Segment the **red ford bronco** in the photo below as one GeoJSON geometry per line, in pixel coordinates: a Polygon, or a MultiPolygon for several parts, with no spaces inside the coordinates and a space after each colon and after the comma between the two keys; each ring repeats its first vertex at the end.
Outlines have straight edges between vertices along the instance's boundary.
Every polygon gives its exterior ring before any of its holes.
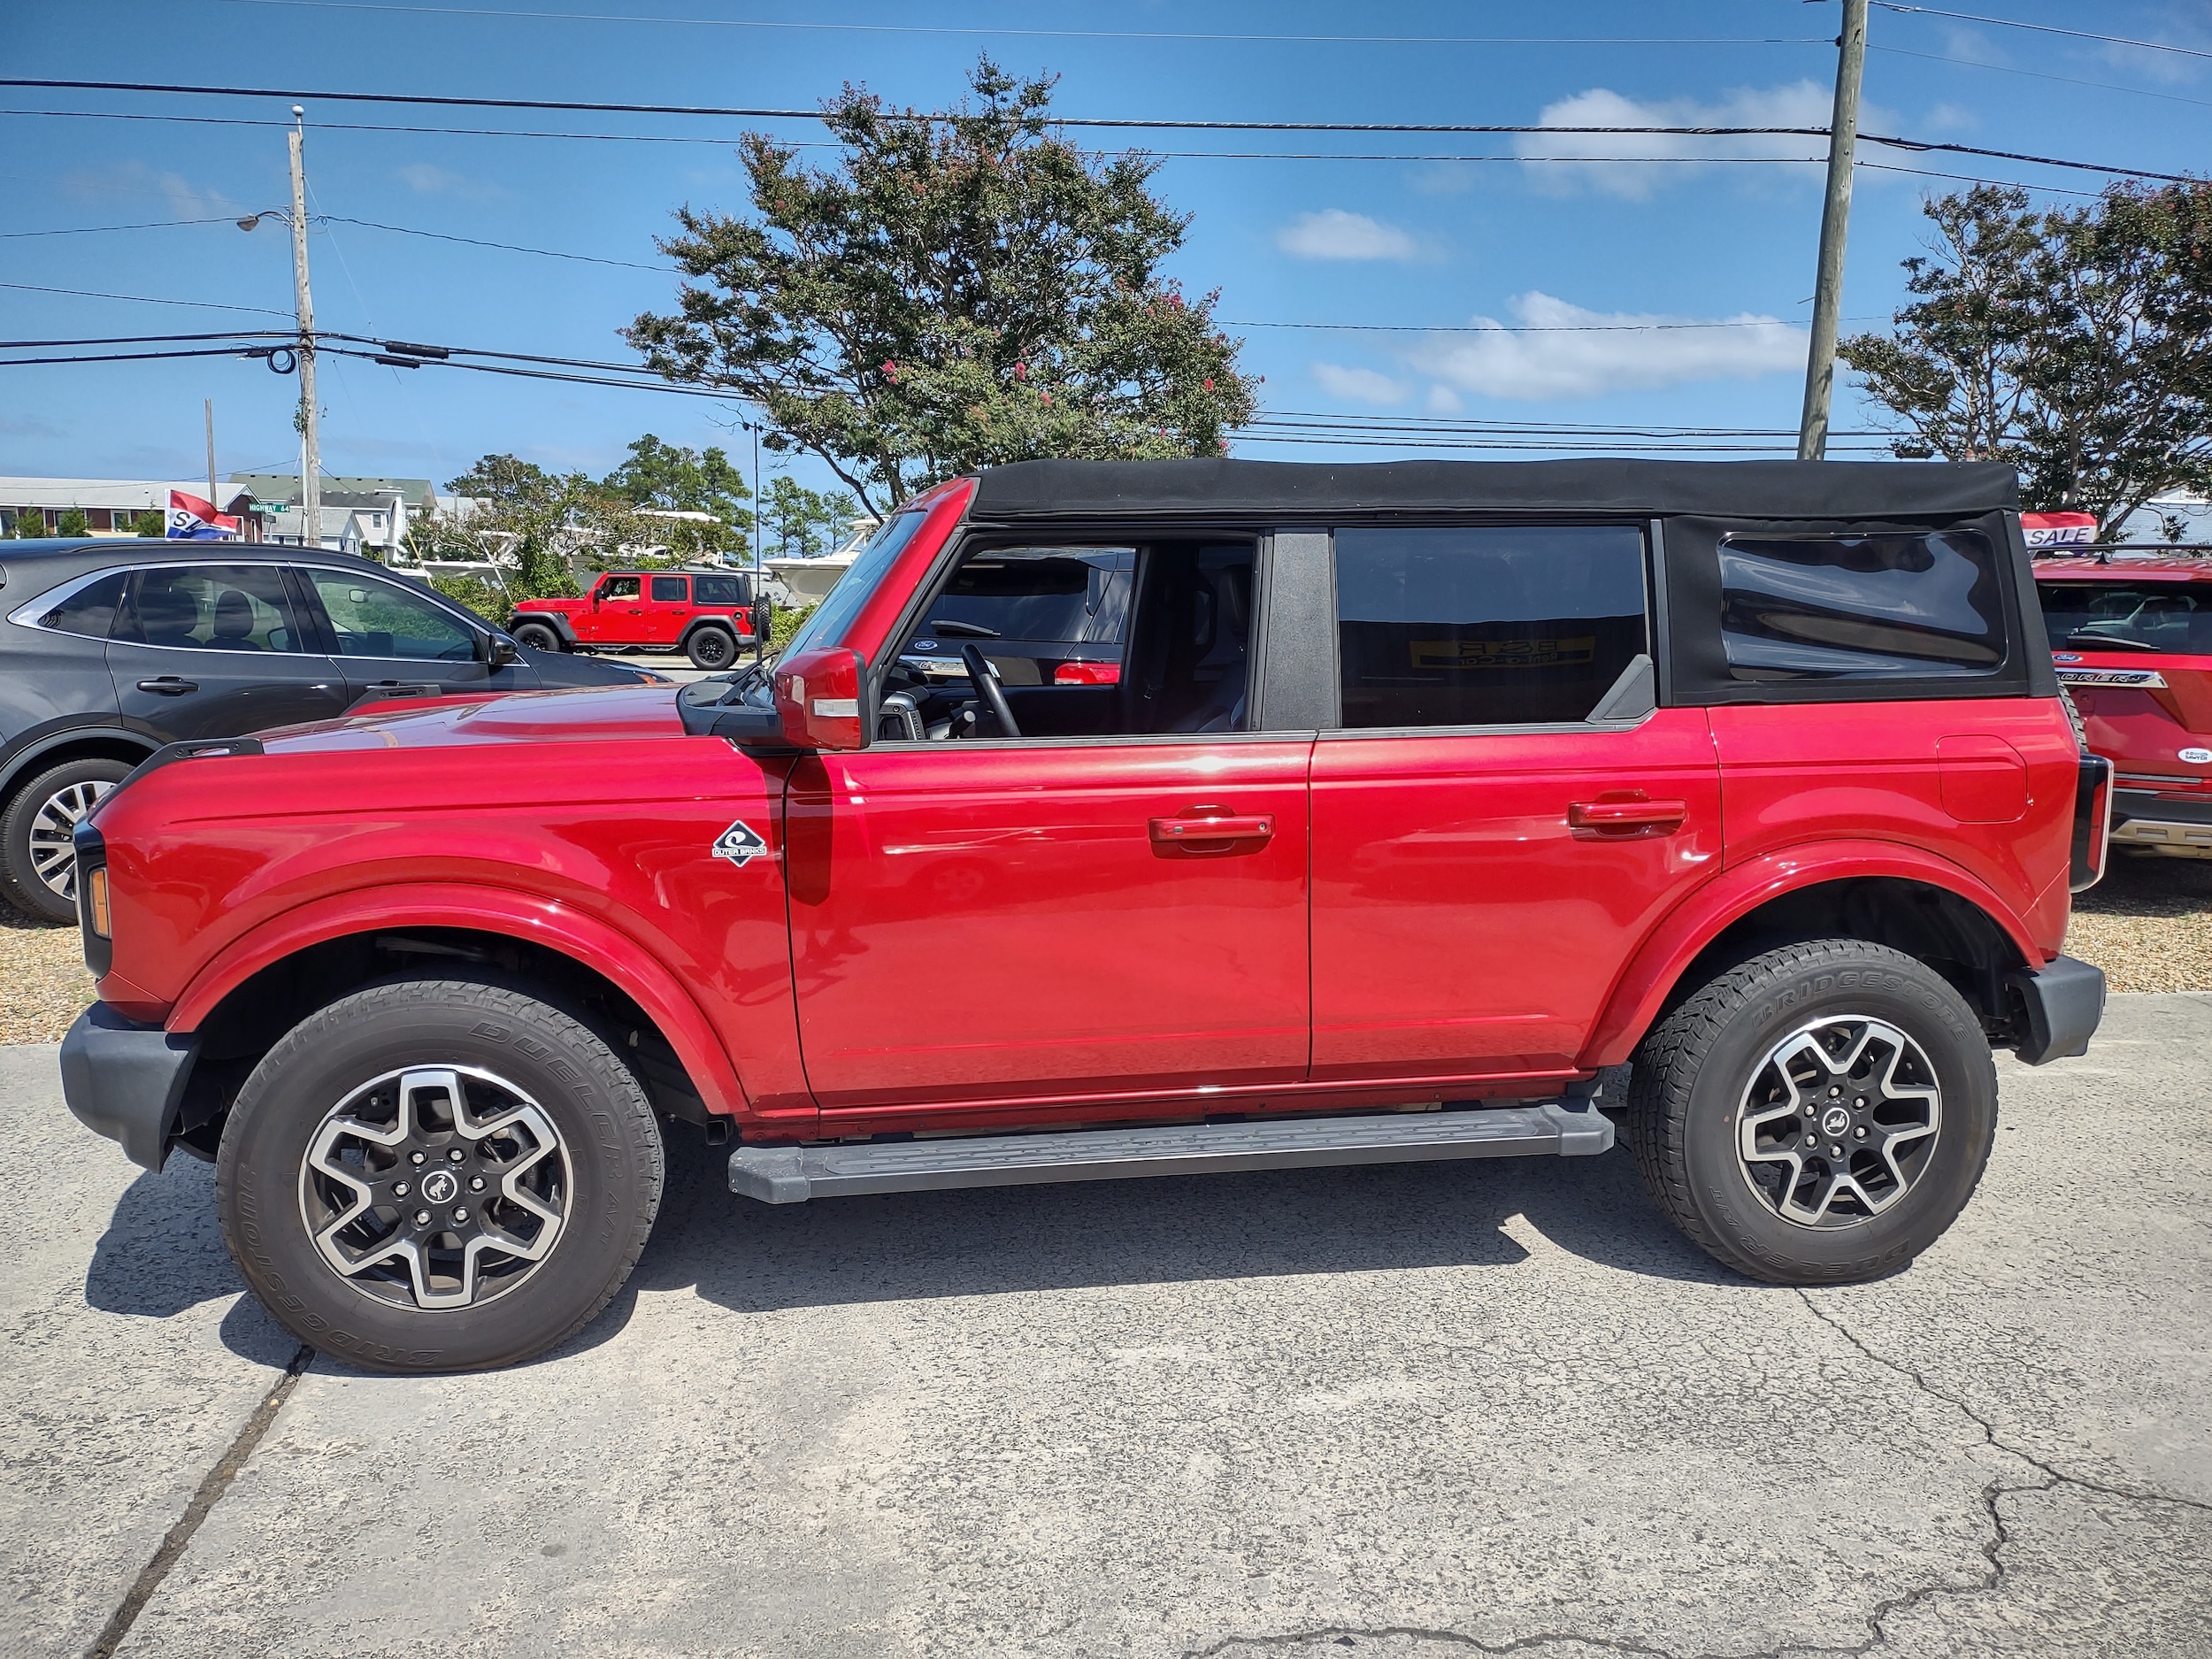
{"type": "Polygon", "coordinates": [[[664,1126],[682,1121],[729,1145],[732,1191],[772,1204],[850,1194],[1346,1164],[1605,1153],[1620,1127],[1657,1204],[1694,1241],[1744,1274],[1793,1285],[1863,1279],[1909,1262],[1960,1213],[1993,1148],[1998,1046],[2032,1064],[2083,1051],[2101,1014],[2103,976],[2061,953],[2073,892],[2101,872],[2110,768],[2081,750],[2055,677],[2008,469],[1993,465],[1582,462],[1312,465],[1211,462],[1022,464],[945,483],[893,516],[779,661],[692,686],[443,700],[247,739],[173,745],[104,800],[78,833],[84,941],[100,993],[61,1052],[71,1110],[151,1169],[176,1147],[215,1160],[220,1225],[248,1283],[303,1340],[358,1365],[406,1372],[503,1365],[561,1342],[607,1305],[641,1251],[662,1191],[664,1126]],[[1130,588],[1110,683],[1008,683],[972,634],[933,628],[933,606],[979,560],[1009,612],[964,608],[971,628],[1017,633],[1021,568],[1057,582],[1056,549],[1127,568],[1130,588]],[[965,677],[914,669],[917,635],[956,646],[965,677]]]}
{"type": "Polygon", "coordinates": [[[764,603],[757,602],[749,575],[719,571],[612,571],[603,573],[583,598],[529,598],[517,603],[506,626],[518,643],[542,651],[643,648],[684,651],[695,667],[716,671],[729,667],[741,649],[767,638],[764,603]]]}
{"type": "Polygon", "coordinates": [[[2116,766],[2112,840],[2172,856],[2212,858],[2212,555],[2204,550],[2059,543],[2055,536],[2071,526],[2050,522],[2089,515],[2026,515],[2032,552],[2047,538],[2054,549],[2033,567],[2054,650],[2057,679],[2067,687],[2085,721],[2088,746],[2116,766]]]}

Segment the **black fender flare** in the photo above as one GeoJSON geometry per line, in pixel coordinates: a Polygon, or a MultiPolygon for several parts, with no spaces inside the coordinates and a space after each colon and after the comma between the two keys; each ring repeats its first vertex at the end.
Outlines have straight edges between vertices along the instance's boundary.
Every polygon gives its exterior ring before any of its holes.
{"type": "Polygon", "coordinates": [[[505,628],[510,634],[526,623],[541,623],[549,626],[570,647],[576,647],[580,641],[572,621],[565,613],[557,611],[516,611],[511,613],[505,628]]]}
{"type": "Polygon", "coordinates": [[[677,650],[687,650],[694,636],[703,627],[718,627],[729,633],[740,647],[752,641],[753,636],[749,626],[742,625],[736,615],[708,614],[695,617],[687,621],[676,644],[677,650]]]}
{"type": "Polygon", "coordinates": [[[0,802],[12,797],[17,787],[38,769],[37,763],[52,753],[87,741],[111,742],[138,750],[140,760],[153,755],[162,746],[122,724],[72,725],[49,733],[27,743],[0,764],[0,802]]]}

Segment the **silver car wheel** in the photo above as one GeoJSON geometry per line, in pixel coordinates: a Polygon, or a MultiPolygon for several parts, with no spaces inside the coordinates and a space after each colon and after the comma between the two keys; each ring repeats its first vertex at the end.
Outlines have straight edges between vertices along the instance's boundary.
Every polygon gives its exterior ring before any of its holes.
{"type": "Polygon", "coordinates": [[[1893,1024],[1869,1016],[1837,1015],[1809,1022],[1780,1040],[1754,1070],[1738,1106],[1737,1135],[1740,1168],[1753,1191],[1771,1212],[1797,1225],[1830,1229],[1856,1225],[1883,1214],[1901,1201],[1927,1168],[1940,1133],[1941,1092],[1933,1065],[1920,1043],[1893,1024]]]}
{"type": "Polygon", "coordinates": [[[35,876],[45,887],[67,902],[75,903],[78,885],[73,832],[103,796],[117,786],[111,781],[88,780],[68,785],[42,803],[31,823],[27,846],[35,876]]]}
{"type": "Polygon", "coordinates": [[[299,1202],[303,1220],[319,1256],[357,1291],[386,1303],[434,1311],[480,1305],[514,1290],[547,1258],[561,1235],[574,1193],[570,1151],[549,1113],[517,1086],[485,1070],[461,1066],[419,1066],[385,1074],[362,1086],[328,1112],[310,1140],[300,1171],[299,1202]]]}

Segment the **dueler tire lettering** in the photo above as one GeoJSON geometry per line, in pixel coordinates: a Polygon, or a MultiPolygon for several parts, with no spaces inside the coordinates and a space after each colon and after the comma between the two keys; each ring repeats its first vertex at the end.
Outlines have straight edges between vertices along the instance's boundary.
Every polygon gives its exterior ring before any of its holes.
{"type": "Polygon", "coordinates": [[[341,999],[302,1022],[265,1056],[242,1089],[226,1124],[217,1163],[217,1207],[227,1245],[249,1284],[293,1333],[326,1353],[367,1369],[399,1372],[466,1371],[518,1363],[572,1336],[612,1301],[637,1262],[657,1212],[664,1179],[663,1150],[654,1114],[634,1072],[582,1021],[522,989],[480,980],[419,978],[384,982],[341,999]],[[542,1111],[568,1159],[567,1222],[528,1272],[503,1294],[462,1306],[430,1307],[378,1299],[350,1282],[318,1251],[298,1196],[309,1143],[331,1111],[373,1079],[410,1068],[476,1067],[504,1077],[542,1111]]]}
{"type": "MultiPolygon", "coordinates": [[[[1663,1213],[1694,1241],[1729,1267],[1769,1282],[1810,1286],[1876,1278],[1905,1265],[1941,1235],[1970,1200],[1989,1156],[1996,1124],[1998,1088],[1988,1044],[1977,1018],[1955,989],[1925,964],[1893,949],[1855,940],[1832,938],[1770,950],[1720,975],[1678,1006],[1648,1034],[1637,1055],[1624,1132],[1645,1184],[1663,1213]],[[1740,1116],[1755,1076],[1777,1048],[1810,1023],[1878,1021],[1926,1062],[1935,1129],[1914,1152],[1912,1179],[1873,1212],[1855,1216],[1855,1200],[1819,1225],[1791,1219],[1762,1197],[1744,1156],[1740,1116]]],[[[1803,1141],[1811,1160],[1821,1151],[1809,1121],[1803,1141]]]]}

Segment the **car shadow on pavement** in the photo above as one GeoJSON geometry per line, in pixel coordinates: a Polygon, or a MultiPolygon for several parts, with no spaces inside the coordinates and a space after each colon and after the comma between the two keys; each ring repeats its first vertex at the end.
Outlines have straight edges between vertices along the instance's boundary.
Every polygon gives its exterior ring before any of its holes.
{"type": "MultiPolygon", "coordinates": [[[[1513,1269],[1532,1254],[1507,1228],[1515,1217],[1547,1244],[1603,1266],[1671,1279],[1743,1283],[1680,1238],[1651,1205],[1624,1151],[1595,1159],[1536,1158],[1328,1169],[891,1194],[772,1208],[728,1193],[726,1154],[679,1130],[669,1138],[669,1181],[660,1222],[626,1294],[692,1286],[705,1299],[736,1311],[1120,1285],[1459,1267],[1513,1269]]],[[[618,1329],[628,1309],[618,1304],[610,1325],[618,1329]]]]}
{"type": "Polygon", "coordinates": [[[86,1273],[84,1294],[88,1308],[130,1318],[168,1319],[210,1301],[236,1298],[220,1325],[220,1339],[234,1354],[259,1363],[281,1366],[298,1345],[250,1295],[227,1250],[215,1216],[212,1166],[188,1156],[175,1156],[161,1173],[142,1172],[121,1194],[96,1247],[86,1273]]]}

